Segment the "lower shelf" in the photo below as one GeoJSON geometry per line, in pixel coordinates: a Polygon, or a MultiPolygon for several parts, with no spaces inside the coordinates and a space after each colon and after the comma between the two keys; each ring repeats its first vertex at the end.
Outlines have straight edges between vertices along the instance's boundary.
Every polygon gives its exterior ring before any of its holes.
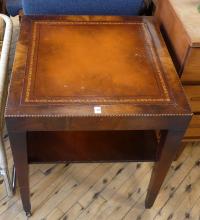
{"type": "Polygon", "coordinates": [[[36,132],[28,132],[27,136],[27,140],[28,156],[29,163],[52,162],[103,162],[126,161],[157,161],[157,145],[156,136],[153,131],[61,131],[44,131],[36,132]]]}

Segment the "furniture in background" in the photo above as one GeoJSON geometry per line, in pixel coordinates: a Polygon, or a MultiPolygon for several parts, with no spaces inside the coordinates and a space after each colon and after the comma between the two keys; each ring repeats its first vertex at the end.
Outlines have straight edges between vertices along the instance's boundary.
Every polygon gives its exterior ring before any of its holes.
{"type": "Polygon", "coordinates": [[[8,14],[14,16],[18,14],[20,10],[24,10],[23,11],[25,15],[138,15],[144,10],[145,4],[149,1],[145,0],[83,0],[58,0],[60,1],[52,0],[7,0],[6,5],[7,3],[7,8],[8,14]]]}
{"type": "Polygon", "coordinates": [[[6,4],[5,0],[0,0],[0,13],[5,14],[6,12],[6,4]]]}
{"type": "Polygon", "coordinates": [[[162,32],[167,44],[177,70],[178,74],[180,77],[185,91],[189,100],[194,115],[185,136],[184,140],[189,141],[200,140],[200,14],[198,8],[199,0],[161,0],[157,2],[156,18],[159,22],[162,32]]]}
{"type": "Polygon", "coordinates": [[[11,42],[12,28],[12,23],[9,17],[5,16],[7,15],[0,14],[0,37],[1,42],[0,49],[1,49],[0,56],[0,175],[2,175],[4,179],[5,184],[8,196],[12,196],[13,191],[12,190],[12,186],[8,169],[7,159],[6,157],[3,134],[4,126],[4,114],[6,98],[7,98],[8,80],[7,68],[8,64],[9,51],[11,42]]]}
{"type": "Polygon", "coordinates": [[[20,35],[17,45],[16,53],[5,117],[16,169],[23,206],[27,216],[31,214],[28,168],[29,163],[77,162],[155,161],[155,165],[152,174],[146,199],[146,208],[150,208],[153,204],[169,168],[180,146],[181,141],[192,115],[183,90],[170,58],[163,40],[151,17],[81,16],[43,16],[23,16],[20,35]],[[161,137],[159,143],[154,132],[161,129],[161,137]]]}

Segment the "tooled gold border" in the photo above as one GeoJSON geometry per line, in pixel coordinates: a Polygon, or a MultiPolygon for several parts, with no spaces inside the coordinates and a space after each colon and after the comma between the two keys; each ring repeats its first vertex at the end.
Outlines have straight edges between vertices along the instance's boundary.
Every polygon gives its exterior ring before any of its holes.
{"type": "Polygon", "coordinates": [[[64,21],[60,22],[56,21],[50,21],[52,20],[48,21],[37,21],[33,23],[33,35],[31,51],[30,58],[29,70],[27,79],[27,83],[25,97],[25,102],[30,102],[55,103],[61,103],[65,102],[72,103],[92,103],[101,102],[108,103],[112,102],[116,103],[135,102],[163,102],[161,101],[169,102],[170,100],[169,94],[166,86],[163,79],[162,74],[158,65],[155,52],[152,46],[151,40],[149,38],[149,32],[148,34],[147,29],[145,26],[146,24],[142,22],[89,22],[85,21],[81,22],[74,22],[64,21]],[[130,98],[129,99],[125,98],[116,100],[117,99],[106,99],[102,98],[90,99],[30,99],[31,84],[33,72],[33,68],[34,54],[36,46],[36,35],[37,25],[40,24],[50,24],[48,23],[59,25],[65,23],[69,25],[72,24],[108,24],[106,25],[113,24],[137,24],[142,25],[142,27],[144,31],[146,40],[148,45],[151,50],[151,52],[159,78],[164,94],[165,98],[130,98]]]}
{"type": "Polygon", "coordinates": [[[55,118],[70,117],[74,118],[76,117],[87,118],[91,117],[100,118],[120,117],[178,117],[176,116],[180,117],[193,116],[193,114],[191,113],[169,113],[147,114],[141,114],[139,113],[135,114],[128,113],[126,114],[113,114],[105,115],[89,114],[85,115],[61,114],[24,114],[5,114],[5,117],[9,117],[12,118],[16,117],[23,118],[28,118],[39,117],[48,118],[57,117],[55,118]]]}

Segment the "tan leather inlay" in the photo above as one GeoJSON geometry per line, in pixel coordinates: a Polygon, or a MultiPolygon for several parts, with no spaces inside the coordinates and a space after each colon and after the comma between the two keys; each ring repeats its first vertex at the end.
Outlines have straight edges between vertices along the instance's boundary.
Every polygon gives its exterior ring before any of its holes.
{"type": "Polygon", "coordinates": [[[39,102],[44,103],[94,103],[98,102],[107,103],[122,103],[127,102],[134,103],[143,102],[147,103],[156,102],[169,102],[170,98],[163,74],[159,59],[156,54],[149,30],[146,24],[141,22],[83,22],[51,21],[34,21],[33,26],[32,41],[26,73],[27,74],[23,97],[26,103],[35,103],[39,102]]]}

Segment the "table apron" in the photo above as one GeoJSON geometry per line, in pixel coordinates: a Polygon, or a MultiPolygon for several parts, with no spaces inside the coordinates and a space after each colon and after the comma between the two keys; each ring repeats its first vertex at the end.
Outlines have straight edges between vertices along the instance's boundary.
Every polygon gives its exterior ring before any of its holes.
{"type": "Polygon", "coordinates": [[[183,115],[185,116],[170,116],[156,117],[158,116],[152,117],[84,117],[64,118],[60,117],[54,118],[41,117],[36,118],[30,117],[31,118],[15,117],[6,117],[6,121],[7,129],[10,131],[53,131],[82,130],[80,131],[89,130],[185,130],[187,127],[191,119],[191,116],[183,115]]]}

